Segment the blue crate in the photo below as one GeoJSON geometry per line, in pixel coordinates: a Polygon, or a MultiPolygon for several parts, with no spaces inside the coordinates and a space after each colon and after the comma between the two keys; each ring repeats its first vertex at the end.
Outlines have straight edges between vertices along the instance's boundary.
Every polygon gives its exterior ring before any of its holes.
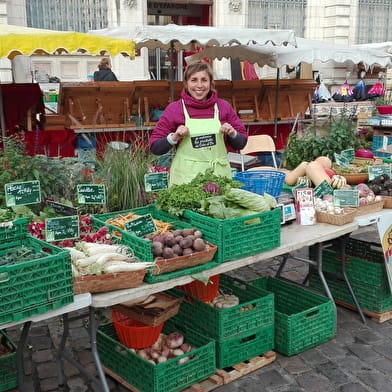
{"type": "MultiPolygon", "coordinates": [[[[384,136],[378,136],[373,136],[372,151],[374,156],[379,157],[381,157],[390,158],[392,155],[391,153],[387,153],[377,152],[378,149],[382,148],[383,144],[383,140],[384,136]]],[[[387,145],[388,145],[392,144],[392,136],[386,136],[384,137],[387,137],[387,145]]]]}
{"type": "Polygon", "coordinates": [[[265,193],[267,193],[277,198],[282,191],[284,183],[285,177],[285,173],[280,171],[274,170],[252,170],[248,171],[245,171],[235,174],[234,179],[244,184],[243,189],[262,195],[265,193]]]}

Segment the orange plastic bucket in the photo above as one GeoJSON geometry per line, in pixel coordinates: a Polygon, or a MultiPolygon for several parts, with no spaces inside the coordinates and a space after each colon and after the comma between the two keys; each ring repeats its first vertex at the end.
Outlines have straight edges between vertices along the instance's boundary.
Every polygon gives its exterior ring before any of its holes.
{"type": "Polygon", "coordinates": [[[217,296],[219,287],[219,281],[220,275],[215,275],[210,277],[210,281],[208,284],[204,284],[203,282],[196,280],[188,284],[177,287],[187,293],[195,297],[204,302],[209,302],[213,300],[217,296]]]}
{"type": "Polygon", "coordinates": [[[120,342],[129,348],[140,349],[152,346],[158,339],[164,325],[163,323],[155,327],[150,326],[130,318],[118,311],[112,310],[111,316],[114,327],[120,342]]]}

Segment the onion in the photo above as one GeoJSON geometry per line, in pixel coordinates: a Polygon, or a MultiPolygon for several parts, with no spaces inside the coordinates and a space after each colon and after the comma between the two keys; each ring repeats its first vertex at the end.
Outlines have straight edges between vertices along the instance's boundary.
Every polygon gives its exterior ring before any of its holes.
{"type": "Polygon", "coordinates": [[[180,359],[177,361],[177,365],[178,363],[179,365],[186,362],[190,360],[190,358],[188,357],[184,357],[180,359]]]}
{"type": "Polygon", "coordinates": [[[180,356],[184,354],[184,351],[179,348],[177,348],[172,351],[173,356],[180,356]]]}
{"type": "Polygon", "coordinates": [[[185,343],[180,346],[182,347],[180,347],[183,352],[186,353],[192,350],[191,344],[190,346],[188,343],[185,343]]]}
{"type": "Polygon", "coordinates": [[[374,201],[378,201],[377,202],[385,199],[384,198],[384,197],[380,195],[376,195],[374,201]]]}
{"type": "Polygon", "coordinates": [[[167,347],[173,349],[180,347],[184,342],[184,338],[182,334],[178,332],[171,332],[166,338],[165,342],[167,347]]]}
{"type": "Polygon", "coordinates": [[[359,205],[362,206],[368,204],[367,198],[365,197],[360,197],[359,200],[359,205]]]}
{"type": "Polygon", "coordinates": [[[161,356],[157,359],[157,363],[159,363],[157,364],[162,363],[167,361],[167,357],[161,356]]]}
{"type": "Polygon", "coordinates": [[[359,197],[366,197],[368,194],[370,190],[370,189],[365,183],[361,183],[355,186],[355,190],[358,190],[359,192],[359,197]]]}

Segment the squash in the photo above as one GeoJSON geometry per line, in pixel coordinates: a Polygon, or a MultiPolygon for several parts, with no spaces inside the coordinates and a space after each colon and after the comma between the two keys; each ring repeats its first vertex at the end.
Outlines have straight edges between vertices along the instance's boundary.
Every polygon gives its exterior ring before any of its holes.
{"type": "Polygon", "coordinates": [[[335,174],[335,173],[332,169],[328,168],[326,168],[324,167],[325,172],[327,173],[330,178],[332,178],[335,174]]]}
{"type": "Polygon", "coordinates": [[[335,175],[331,178],[331,182],[330,185],[335,189],[342,189],[347,183],[347,181],[345,177],[340,175],[335,175]]]}
{"type": "Polygon", "coordinates": [[[313,160],[319,163],[325,168],[331,169],[332,167],[332,162],[330,158],[326,156],[320,156],[313,160]]]}
{"type": "Polygon", "coordinates": [[[313,161],[309,163],[308,164],[306,168],[306,176],[310,178],[315,187],[321,184],[324,180],[330,185],[331,179],[325,171],[323,166],[317,161],[313,161]]]}
{"type": "Polygon", "coordinates": [[[302,184],[304,188],[305,187],[310,187],[312,186],[312,182],[309,178],[305,176],[302,176],[297,178],[296,185],[302,184]]]}
{"type": "Polygon", "coordinates": [[[306,172],[306,168],[309,162],[303,161],[295,168],[293,170],[286,173],[285,182],[287,185],[292,186],[296,184],[298,178],[304,176],[306,172]]]}

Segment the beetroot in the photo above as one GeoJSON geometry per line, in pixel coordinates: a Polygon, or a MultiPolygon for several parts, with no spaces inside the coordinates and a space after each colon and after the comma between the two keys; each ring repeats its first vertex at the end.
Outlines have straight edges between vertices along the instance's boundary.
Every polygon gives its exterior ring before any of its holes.
{"type": "Polygon", "coordinates": [[[214,182],[207,182],[203,187],[203,191],[207,193],[215,195],[219,195],[221,194],[221,190],[219,186],[219,185],[214,182]]]}

